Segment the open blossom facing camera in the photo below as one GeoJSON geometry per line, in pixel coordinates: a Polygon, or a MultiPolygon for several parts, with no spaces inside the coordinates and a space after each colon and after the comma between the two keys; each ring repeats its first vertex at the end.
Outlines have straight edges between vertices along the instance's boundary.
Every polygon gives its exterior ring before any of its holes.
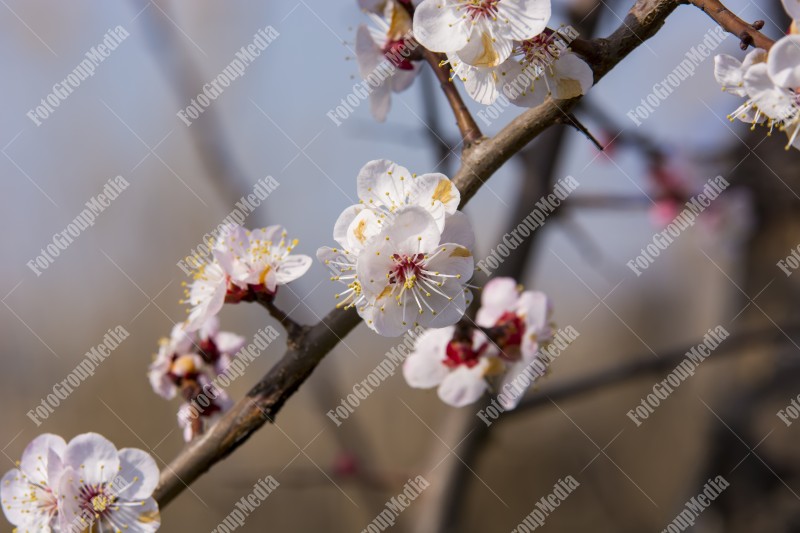
{"type": "MultiPolygon", "coordinates": [[[[512,383],[535,361],[541,348],[553,340],[552,311],[548,298],[541,292],[529,291],[521,292],[513,278],[495,278],[484,287],[476,322],[480,329],[461,323],[454,327],[427,330],[418,340],[413,353],[406,360],[403,367],[404,376],[409,385],[416,388],[429,388],[438,386],[438,396],[447,404],[459,407],[474,403],[495,383],[499,390],[512,383]]],[[[521,394],[512,396],[504,395],[498,399],[506,410],[514,409],[521,398],[521,394]]]]}
{"type": "Polygon", "coordinates": [[[340,307],[355,307],[370,328],[382,335],[397,336],[417,325],[440,327],[454,324],[463,314],[471,296],[465,285],[472,275],[474,264],[471,249],[474,245],[474,236],[466,215],[457,211],[461,195],[451,180],[439,173],[412,175],[407,169],[388,160],[376,160],[365,164],[357,178],[357,187],[360,203],[345,209],[334,225],[334,238],[341,248],[321,247],[316,255],[335,273],[331,279],[346,284],[347,290],[337,295],[340,307]]]}
{"type": "Polygon", "coordinates": [[[511,55],[514,42],[533,38],[544,30],[551,14],[550,0],[423,0],[415,10],[413,25],[415,38],[424,46],[432,51],[458,55],[461,60],[472,66],[488,68],[500,65],[511,55]]]}
{"type": "Polygon", "coordinates": [[[407,90],[419,72],[419,66],[409,59],[412,49],[410,40],[411,30],[411,18],[407,11],[392,1],[384,2],[381,14],[369,14],[376,27],[361,24],[357,30],[355,52],[360,74],[363,79],[371,81],[370,106],[374,118],[380,122],[384,121],[390,109],[392,92],[398,93],[407,90]]]}
{"type": "Polygon", "coordinates": [[[152,497],[159,479],[159,471],[153,458],[142,450],[130,448],[117,450],[111,442],[96,433],[86,433],[78,436],[71,440],[64,451],[63,464],[59,487],[60,521],[62,531],[109,531],[154,532],[161,526],[158,505],[152,497]]]}
{"type": "Polygon", "coordinates": [[[402,211],[363,251],[358,260],[357,274],[369,306],[373,308],[371,327],[380,334],[387,336],[398,336],[418,325],[426,327],[442,327],[454,324],[463,316],[472,296],[465,285],[474,272],[474,261],[471,251],[456,243],[441,242],[441,234],[433,217],[421,207],[409,207],[402,211]]]}
{"type": "Polygon", "coordinates": [[[151,496],[159,480],[158,468],[150,455],[138,449],[116,449],[111,442],[94,432],[75,436],[68,444],[59,436],[47,434],[37,437],[26,447],[18,467],[6,473],[0,487],[0,496],[6,517],[19,531],[32,532],[127,531],[138,533],[154,532],[161,526],[158,505],[151,496]]]}
{"type": "Polygon", "coordinates": [[[241,301],[253,301],[260,298],[273,298],[279,285],[284,285],[302,276],[310,267],[312,260],[308,255],[291,254],[298,240],[288,241],[285,230],[277,225],[251,231],[237,225],[228,228],[218,238],[213,247],[213,262],[202,264],[198,269],[187,291],[187,302],[191,306],[186,327],[189,332],[199,329],[220,311],[224,303],[237,303],[241,301]]]}

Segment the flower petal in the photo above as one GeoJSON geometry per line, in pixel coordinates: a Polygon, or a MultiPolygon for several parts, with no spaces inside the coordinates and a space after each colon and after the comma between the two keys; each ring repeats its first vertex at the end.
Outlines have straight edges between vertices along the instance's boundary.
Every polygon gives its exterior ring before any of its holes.
{"type": "Polygon", "coordinates": [[[370,110],[373,117],[377,121],[381,123],[385,121],[391,108],[391,88],[384,83],[377,87],[371,92],[369,97],[370,103],[370,110]]]}
{"type": "Polygon", "coordinates": [[[445,218],[445,225],[440,240],[443,243],[454,243],[460,245],[469,250],[474,249],[475,243],[475,236],[468,216],[461,211],[457,211],[445,218]]]}
{"type": "Polygon", "coordinates": [[[342,248],[349,249],[350,244],[348,236],[348,230],[351,224],[358,214],[366,208],[364,205],[356,204],[345,209],[338,217],[334,225],[333,238],[342,248]]]}
{"type": "Polygon", "coordinates": [[[382,159],[371,161],[364,165],[357,176],[357,191],[359,199],[368,207],[374,208],[383,205],[388,207],[395,206],[401,206],[406,204],[406,191],[408,187],[404,182],[410,179],[411,174],[406,168],[388,160],[382,159]]]}
{"type": "Polygon", "coordinates": [[[768,66],[764,63],[753,65],[745,74],[744,81],[746,92],[752,99],[762,113],[775,120],[783,120],[795,113],[794,97],[791,92],[775,85],[768,73],[768,66]]]}
{"type": "Polygon", "coordinates": [[[363,79],[367,79],[386,58],[380,46],[374,40],[367,26],[363,24],[357,28],[355,47],[355,53],[360,75],[363,79]]]}
{"type": "Polygon", "coordinates": [[[122,479],[116,485],[119,497],[124,500],[136,500],[150,498],[159,480],[159,470],[154,459],[147,453],[142,450],[133,448],[123,448],[119,452],[120,469],[118,475],[122,479]]]}
{"type": "Polygon", "coordinates": [[[455,5],[451,0],[425,0],[416,7],[413,22],[413,33],[416,40],[423,46],[431,51],[444,53],[457,52],[466,46],[469,37],[470,27],[462,18],[455,5]]]}
{"type": "Polygon", "coordinates": [[[364,209],[358,213],[352,221],[347,229],[347,240],[348,244],[346,248],[350,250],[357,251],[362,250],[371,239],[381,232],[383,221],[372,209],[364,209]]]}
{"type": "Polygon", "coordinates": [[[769,75],[776,84],[781,87],[793,89],[800,87],[800,35],[788,35],[776,41],[769,52],[767,62],[769,75]]]}
{"type": "Polygon", "coordinates": [[[418,316],[417,321],[424,326],[434,328],[440,328],[452,325],[459,321],[464,315],[471,299],[471,293],[460,285],[455,283],[448,283],[439,289],[445,296],[432,292],[430,296],[425,298],[429,305],[437,312],[434,316],[423,304],[423,313],[419,314],[417,309],[418,316]]]}
{"type": "Polygon", "coordinates": [[[465,63],[474,67],[478,67],[477,72],[484,72],[488,69],[498,66],[507,60],[511,55],[513,48],[513,43],[511,38],[507,37],[494,36],[488,31],[473,31],[471,36],[466,45],[456,52],[459,58],[465,63]]]}
{"type": "MultiPolygon", "coordinates": [[[[48,482],[48,464],[51,450],[55,452],[57,456],[62,457],[67,445],[63,438],[57,435],[51,434],[42,434],[33,439],[26,447],[22,455],[20,462],[19,469],[27,476],[29,481],[35,483],[45,486],[51,486],[48,482]]],[[[55,481],[51,479],[51,483],[55,481]]]]}
{"type": "Polygon", "coordinates": [[[229,332],[219,332],[214,338],[214,343],[221,354],[235,354],[246,344],[246,339],[242,336],[229,332]]]}
{"type": "Polygon", "coordinates": [[[280,262],[276,272],[276,279],[278,284],[286,284],[299,278],[307,272],[313,262],[310,256],[298,254],[289,255],[280,262]]]}
{"type": "Polygon", "coordinates": [[[440,231],[444,229],[446,216],[456,212],[460,201],[460,193],[454,183],[445,175],[438,173],[429,173],[413,178],[411,182],[412,186],[408,196],[408,202],[413,205],[419,205],[429,212],[433,217],[440,231]]]}
{"type": "Polygon", "coordinates": [[[494,327],[499,319],[504,313],[515,310],[519,297],[518,283],[512,278],[508,277],[498,277],[491,280],[484,286],[481,299],[481,307],[478,312],[476,318],[476,323],[483,327],[494,327]]]}
{"type": "Polygon", "coordinates": [[[453,326],[439,329],[428,329],[418,338],[412,353],[405,361],[402,368],[404,377],[410,387],[427,389],[439,385],[450,371],[443,363],[446,357],[446,348],[452,337],[455,330],[453,326]]]}
{"type": "Polygon", "coordinates": [[[457,407],[462,407],[478,401],[489,386],[483,376],[485,371],[488,366],[488,361],[485,359],[472,368],[469,368],[463,365],[448,374],[444,379],[438,389],[438,395],[441,400],[450,405],[457,407]]]}
{"type": "Polygon", "coordinates": [[[551,0],[502,0],[498,5],[498,21],[502,23],[497,30],[497,34],[513,40],[521,41],[533,38],[543,32],[551,16],[551,0]]]}
{"type": "Polygon", "coordinates": [[[119,457],[115,446],[106,438],[96,433],[87,433],[76,436],[68,443],[64,453],[64,462],[65,468],[70,468],[79,473],[80,478],[84,480],[84,484],[98,484],[111,481],[117,473],[119,466],[119,457]]]}
{"type": "Polygon", "coordinates": [[[569,52],[565,52],[553,63],[555,85],[552,91],[557,99],[570,99],[585,94],[593,86],[593,72],[590,66],[576,54],[569,52]]]}

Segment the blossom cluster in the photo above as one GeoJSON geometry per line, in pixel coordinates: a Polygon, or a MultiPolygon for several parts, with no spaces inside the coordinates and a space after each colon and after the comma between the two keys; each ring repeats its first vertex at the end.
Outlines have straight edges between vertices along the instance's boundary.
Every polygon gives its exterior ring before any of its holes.
{"type": "Polygon", "coordinates": [[[593,72],[589,65],[569,49],[569,43],[577,36],[570,27],[560,32],[546,28],[551,14],[550,0],[424,0],[412,11],[407,0],[359,0],[359,4],[374,21],[374,28],[362,24],[357,31],[355,52],[360,74],[367,81],[388,62],[390,72],[370,93],[371,110],[376,119],[382,122],[389,110],[391,93],[403,91],[411,85],[419,70],[413,50],[420,44],[431,51],[445,54],[453,76],[462,80],[469,95],[479,103],[491,106],[502,94],[515,104],[524,107],[536,107],[549,96],[558,99],[569,99],[585,94],[593,84],[593,72]]]}
{"type": "Polygon", "coordinates": [[[153,390],[165,399],[172,399],[180,392],[185,401],[178,411],[178,424],[183,430],[184,440],[189,441],[200,433],[232,405],[232,401],[224,390],[214,386],[214,379],[227,371],[233,356],[245,345],[245,338],[229,332],[219,331],[219,323],[217,317],[212,317],[196,332],[188,332],[184,323],[175,324],[169,339],[161,339],[158,353],[149,368],[148,375],[153,390]],[[199,407],[199,416],[193,418],[189,416],[193,402],[199,407]],[[204,405],[197,401],[202,396],[204,405]]]}
{"type": "Polygon", "coordinates": [[[153,458],[143,450],[128,448],[118,450],[111,442],[96,433],[87,433],[76,436],[68,444],[61,437],[51,434],[40,435],[28,444],[17,467],[7,472],[0,483],[0,496],[5,517],[21,532],[125,531],[135,533],[152,533],[160,527],[159,506],[152,496],[159,479],[159,471],[153,458]]]}
{"type": "Polygon", "coordinates": [[[384,336],[399,336],[415,326],[439,328],[455,324],[463,315],[471,300],[471,294],[466,285],[474,271],[474,236],[467,216],[457,210],[461,195],[450,179],[439,173],[417,175],[388,160],[374,160],[366,164],[357,175],[357,189],[360,203],[346,208],[335,222],[333,236],[339,247],[321,247],[316,254],[333,272],[332,280],[345,283],[346,290],[336,295],[339,307],[354,307],[371,329],[384,336]]]}
{"type": "Polygon", "coordinates": [[[765,49],[756,48],[748,53],[742,61],[727,54],[721,54],[715,57],[715,78],[724,90],[736,96],[746,98],[745,102],[728,117],[732,120],[737,119],[750,124],[767,126],[769,135],[775,129],[786,133],[788,138],[787,151],[791,146],[800,150],[800,34],[798,34],[798,21],[800,21],[800,3],[796,0],[782,0],[784,7],[793,21],[789,34],[778,40],[767,53],[765,49]]]}
{"type": "Polygon", "coordinates": [[[414,12],[413,33],[417,41],[430,50],[446,54],[452,73],[463,81],[468,94],[481,104],[493,104],[502,93],[514,104],[525,107],[537,107],[549,96],[558,99],[568,99],[583,95],[593,85],[593,72],[587,63],[565,46],[575,36],[562,34],[547,28],[551,13],[550,0],[423,0],[414,12]]]}
{"type": "Polygon", "coordinates": [[[154,392],[167,399],[173,399],[179,392],[185,401],[178,410],[178,425],[182,428],[184,439],[189,441],[203,432],[214,420],[232,406],[232,401],[225,391],[214,385],[215,378],[226,373],[232,358],[245,345],[245,339],[233,333],[220,331],[217,315],[225,303],[237,303],[243,301],[272,302],[279,287],[302,276],[311,267],[312,259],[308,256],[291,253],[297,244],[297,240],[288,241],[285,229],[277,225],[251,231],[235,224],[227,226],[209,245],[212,251],[210,262],[196,261],[197,267],[193,281],[186,290],[186,301],[191,305],[187,320],[174,326],[170,338],[161,340],[159,350],[147,373],[154,392]]]}
{"type": "MultiPolygon", "coordinates": [[[[440,399],[449,405],[460,407],[476,402],[490,388],[502,389],[507,383],[511,383],[535,361],[541,351],[553,338],[552,307],[546,295],[537,291],[521,291],[512,278],[494,278],[484,287],[475,326],[462,323],[446,328],[428,330],[419,337],[414,351],[404,362],[403,373],[408,385],[417,388],[436,388],[440,399]]],[[[515,408],[522,395],[501,398],[506,411],[515,408]]]]}

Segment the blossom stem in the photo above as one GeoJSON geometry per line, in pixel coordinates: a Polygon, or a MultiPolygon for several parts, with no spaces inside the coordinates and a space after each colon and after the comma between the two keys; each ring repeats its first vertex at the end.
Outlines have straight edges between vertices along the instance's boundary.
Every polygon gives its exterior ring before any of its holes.
{"type": "Polygon", "coordinates": [[[288,333],[290,342],[294,340],[303,332],[304,328],[290,317],[282,310],[277,307],[274,302],[274,297],[270,297],[266,298],[259,296],[257,300],[270,314],[273,317],[281,323],[288,333]]]}
{"type": "MultiPolygon", "coordinates": [[[[431,67],[454,114],[457,126],[463,139],[463,151],[467,150],[470,146],[482,139],[483,135],[477,123],[464,102],[450,77],[449,66],[442,62],[447,59],[443,54],[439,54],[426,49],[420,45],[423,51],[422,56],[431,67]]],[[[411,2],[401,4],[413,19],[414,7],[411,2]]]]}

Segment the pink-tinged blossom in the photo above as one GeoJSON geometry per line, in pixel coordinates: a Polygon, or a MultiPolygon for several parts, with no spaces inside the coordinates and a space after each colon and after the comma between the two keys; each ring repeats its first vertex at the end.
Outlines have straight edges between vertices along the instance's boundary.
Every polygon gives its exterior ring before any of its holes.
{"type": "Polygon", "coordinates": [[[109,440],[95,433],[86,433],[76,437],[67,444],[63,457],[63,469],[59,482],[60,526],[62,532],[85,531],[126,531],[138,533],[152,533],[160,527],[160,516],[158,506],[152,496],[159,479],[159,471],[155,462],[149,454],[139,449],[127,448],[118,450],[109,440]]]}
{"type": "Polygon", "coordinates": [[[28,444],[17,467],[7,472],[0,482],[0,498],[5,516],[20,532],[43,532],[57,531],[59,517],[58,494],[63,455],[67,445],[60,436],[49,434],[42,434],[28,444]]]}

